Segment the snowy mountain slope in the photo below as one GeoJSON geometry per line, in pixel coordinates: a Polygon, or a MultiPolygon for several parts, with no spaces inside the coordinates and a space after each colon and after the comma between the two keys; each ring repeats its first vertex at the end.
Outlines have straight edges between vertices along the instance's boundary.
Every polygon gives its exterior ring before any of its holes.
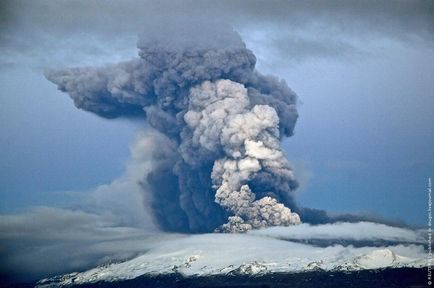
{"type": "Polygon", "coordinates": [[[329,271],[349,271],[390,267],[423,267],[425,263],[425,253],[421,245],[398,245],[381,248],[373,247],[367,247],[355,248],[351,246],[345,247],[338,245],[323,248],[276,239],[248,234],[202,234],[163,242],[158,245],[143,255],[125,262],[112,264],[96,268],[80,273],[75,273],[39,281],[39,287],[56,286],[87,283],[93,283],[101,281],[116,281],[136,278],[142,275],[156,275],[178,273],[187,276],[250,274],[261,274],[275,272],[298,272],[322,270],[329,271]]]}

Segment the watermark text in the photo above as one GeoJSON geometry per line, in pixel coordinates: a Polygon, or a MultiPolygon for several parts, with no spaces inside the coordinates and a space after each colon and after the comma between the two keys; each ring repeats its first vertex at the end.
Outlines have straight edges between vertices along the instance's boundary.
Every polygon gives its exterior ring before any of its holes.
{"type": "Polygon", "coordinates": [[[427,193],[428,195],[428,210],[427,208],[428,216],[428,231],[427,229],[428,235],[427,234],[428,244],[428,249],[427,268],[427,283],[430,287],[432,284],[432,250],[431,246],[432,242],[432,228],[431,230],[432,224],[432,181],[430,176],[428,179],[427,193]]]}

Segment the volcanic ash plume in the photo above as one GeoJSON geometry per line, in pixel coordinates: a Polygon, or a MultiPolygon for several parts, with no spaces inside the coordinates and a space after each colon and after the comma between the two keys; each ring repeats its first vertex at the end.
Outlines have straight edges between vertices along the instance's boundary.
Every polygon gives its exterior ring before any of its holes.
{"type": "Polygon", "coordinates": [[[296,212],[298,208],[293,201],[293,191],[297,186],[293,172],[279,144],[283,136],[291,136],[297,119],[296,96],[284,82],[274,77],[262,75],[254,69],[256,60],[252,52],[247,49],[237,33],[216,26],[193,25],[182,29],[164,28],[164,33],[157,33],[151,29],[142,35],[138,43],[140,58],[114,65],[97,68],[88,67],[67,69],[47,72],[46,77],[71,96],[76,106],[107,118],[144,116],[150,126],[165,135],[157,138],[161,143],[161,151],[153,151],[154,164],[151,172],[145,175],[141,184],[145,193],[150,193],[152,214],[161,228],[171,231],[204,232],[216,230],[226,232],[241,232],[256,228],[280,225],[300,224],[300,218],[296,212]]]}
{"type": "Polygon", "coordinates": [[[279,132],[278,128],[279,120],[275,109],[267,105],[259,105],[251,106],[246,88],[241,84],[228,80],[219,80],[214,83],[207,81],[197,87],[193,87],[190,92],[188,110],[184,115],[186,134],[191,141],[183,141],[181,145],[190,145],[203,148],[214,153],[220,151],[223,157],[215,160],[211,176],[216,191],[215,201],[234,215],[227,224],[223,225],[222,230],[229,231],[241,231],[268,226],[298,224],[300,220],[298,216],[289,209],[272,198],[267,196],[257,200],[255,195],[246,184],[256,172],[263,171],[293,182],[293,174],[283,154],[279,148],[279,132]]]}

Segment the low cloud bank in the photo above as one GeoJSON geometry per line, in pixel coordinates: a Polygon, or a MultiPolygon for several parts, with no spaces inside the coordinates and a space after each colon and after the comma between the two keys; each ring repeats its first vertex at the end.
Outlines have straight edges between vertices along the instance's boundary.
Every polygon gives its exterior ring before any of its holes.
{"type": "Polygon", "coordinates": [[[101,185],[91,191],[86,191],[74,194],[79,195],[74,208],[44,207],[35,207],[19,214],[8,214],[0,215],[0,278],[8,278],[12,281],[31,281],[44,277],[72,271],[78,271],[108,262],[128,259],[145,252],[157,242],[166,237],[175,237],[176,234],[164,234],[156,229],[147,210],[149,200],[144,192],[140,182],[149,171],[154,162],[149,156],[148,152],[159,148],[156,141],[160,135],[143,131],[138,134],[135,142],[131,147],[131,159],[127,164],[125,173],[108,184],[101,185]]]}
{"type": "Polygon", "coordinates": [[[110,219],[110,216],[93,214],[78,210],[73,210],[45,207],[40,207],[23,214],[0,216],[0,260],[0,270],[2,274],[21,280],[33,280],[50,275],[80,270],[104,263],[116,260],[128,259],[146,251],[162,238],[168,236],[138,228],[122,226],[114,219],[110,219]]]}
{"type": "Polygon", "coordinates": [[[395,227],[377,223],[367,222],[347,223],[349,222],[339,222],[337,223],[318,225],[312,225],[304,223],[296,226],[286,227],[272,227],[265,229],[248,232],[254,235],[258,235],[281,239],[294,240],[323,239],[323,240],[340,239],[359,241],[378,241],[376,240],[390,241],[404,243],[425,243],[426,241],[421,232],[405,228],[395,227]]]}

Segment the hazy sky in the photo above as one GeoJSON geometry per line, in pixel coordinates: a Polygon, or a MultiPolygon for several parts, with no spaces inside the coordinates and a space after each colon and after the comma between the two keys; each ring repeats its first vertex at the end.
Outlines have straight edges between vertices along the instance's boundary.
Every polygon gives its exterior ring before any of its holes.
{"type": "Polygon", "coordinates": [[[42,76],[44,69],[87,65],[91,66],[127,60],[136,56],[137,34],[148,25],[184,17],[217,19],[231,24],[258,58],[257,66],[260,71],[283,77],[300,98],[299,112],[300,116],[293,137],[285,140],[284,147],[288,157],[294,164],[301,184],[297,198],[302,206],[324,209],[331,212],[353,212],[373,214],[387,218],[400,219],[415,225],[425,225],[427,200],[426,191],[428,177],[434,175],[434,44],[434,5],[432,1],[288,1],[171,1],[139,2],[129,1],[1,1],[0,12],[0,175],[0,213],[22,212],[33,206],[79,207],[95,187],[108,183],[123,175],[137,131],[145,126],[144,121],[106,120],[75,108],[70,99],[42,76]]]}

